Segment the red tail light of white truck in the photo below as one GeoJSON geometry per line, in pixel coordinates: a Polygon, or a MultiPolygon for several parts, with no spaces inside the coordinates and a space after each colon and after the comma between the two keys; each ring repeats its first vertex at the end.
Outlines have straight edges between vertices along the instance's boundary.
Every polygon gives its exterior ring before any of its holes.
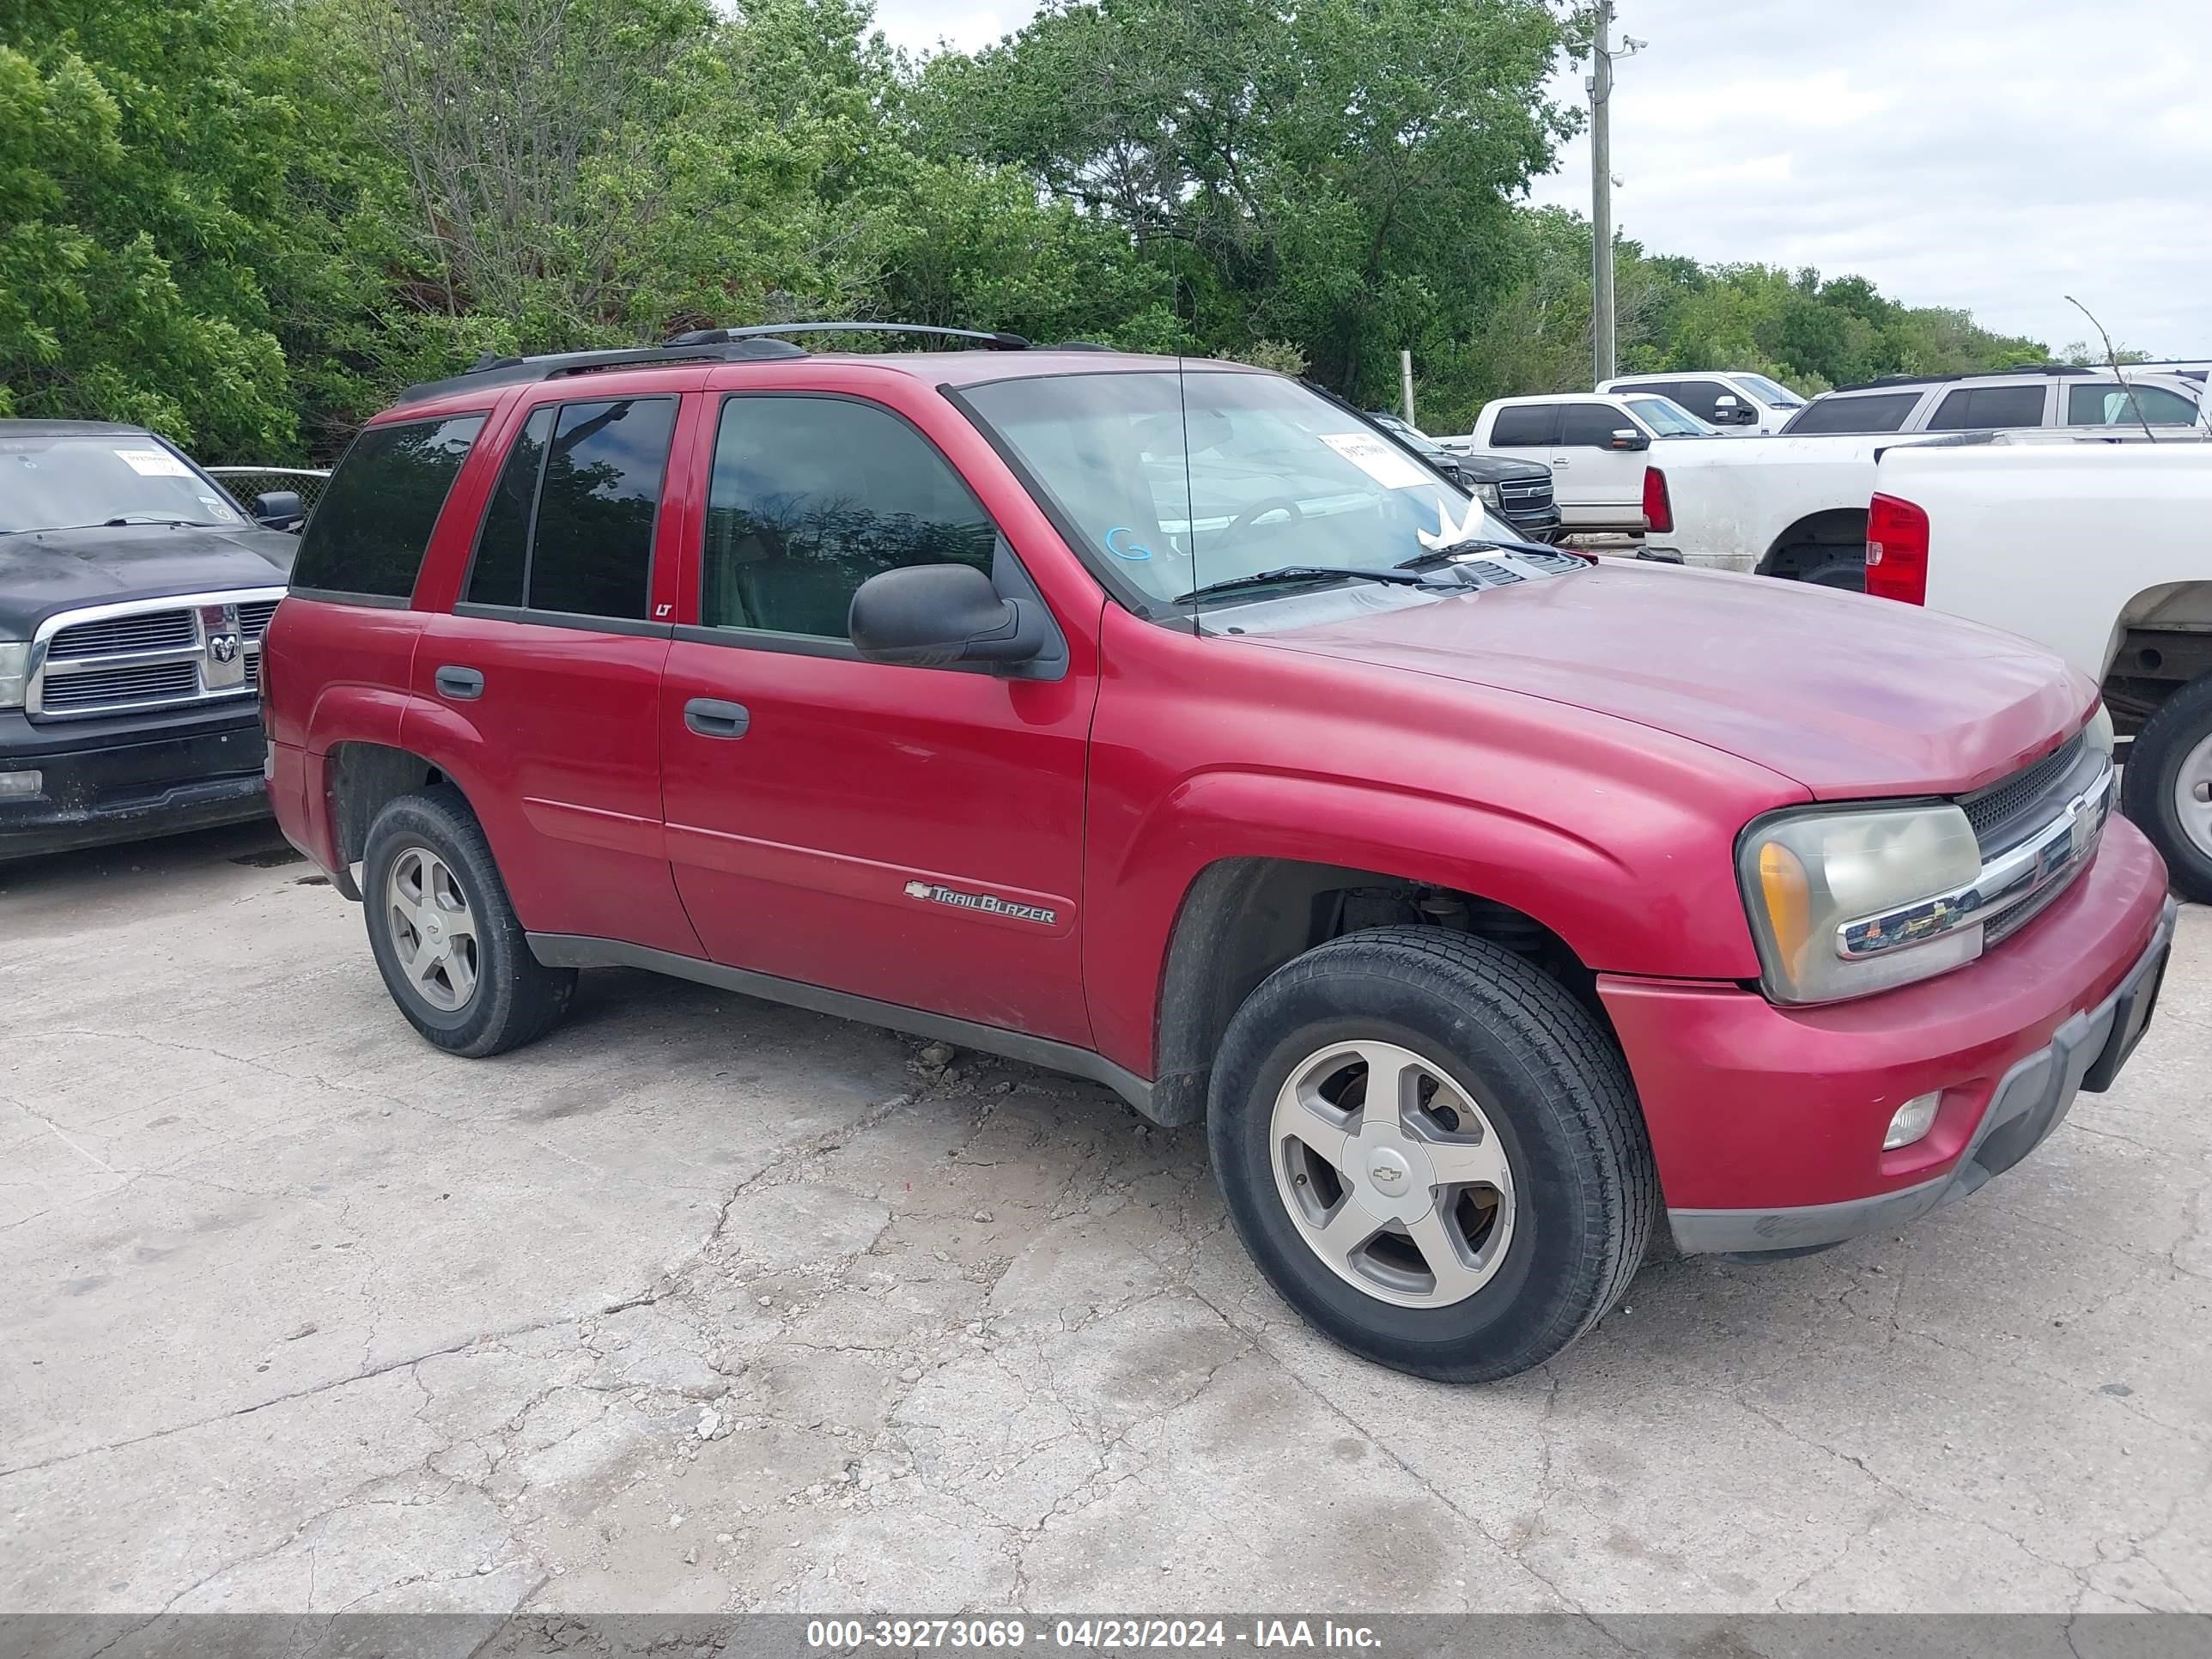
{"type": "Polygon", "coordinates": [[[1644,470],[1642,495],[1642,507],[1648,532],[1666,533],[1673,531],[1671,501],[1664,473],[1657,468],[1647,465],[1644,470]]]}
{"type": "Polygon", "coordinates": [[[1926,604],[1930,522],[1925,511],[1912,502],[1875,492],[1870,501],[1867,529],[1865,592],[1870,594],[1917,605],[1926,604]]]}

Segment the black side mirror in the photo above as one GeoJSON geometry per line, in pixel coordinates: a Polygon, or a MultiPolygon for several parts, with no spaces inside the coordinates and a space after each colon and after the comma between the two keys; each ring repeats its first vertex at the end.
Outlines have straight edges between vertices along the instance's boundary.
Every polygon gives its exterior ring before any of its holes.
{"type": "Polygon", "coordinates": [[[1642,432],[1631,428],[1616,428],[1611,433],[1608,447],[1615,451],[1642,451],[1649,448],[1651,440],[1642,432]]]}
{"type": "Polygon", "coordinates": [[[306,516],[300,495],[291,491],[276,491],[257,495],[252,501],[252,513],[255,519],[265,527],[282,529],[291,528],[306,516]]]}
{"type": "Polygon", "coordinates": [[[883,572],[863,583],[854,595],[848,615],[848,635],[865,660],[903,665],[937,666],[970,661],[1013,665],[1031,661],[1045,648],[1048,633],[1042,612],[1033,604],[1001,598],[986,573],[969,565],[941,562],[883,572]]]}

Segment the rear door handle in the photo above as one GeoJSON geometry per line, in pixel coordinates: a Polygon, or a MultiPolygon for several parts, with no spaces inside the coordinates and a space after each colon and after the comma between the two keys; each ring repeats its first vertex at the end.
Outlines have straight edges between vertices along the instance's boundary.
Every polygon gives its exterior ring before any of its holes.
{"type": "Polygon", "coordinates": [[[453,700],[465,701],[478,699],[484,690],[484,675],[479,670],[460,665],[444,665],[436,669],[434,679],[436,689],[441,695],[453,700]]]}
{"type": "Polygon", "coordinates": [[[696,697],[684,705],[684,720],[689,729],[702,736],[725,738],[743,738],[750,727],[750,711],[742,704],[718,700],[696,697]]]}

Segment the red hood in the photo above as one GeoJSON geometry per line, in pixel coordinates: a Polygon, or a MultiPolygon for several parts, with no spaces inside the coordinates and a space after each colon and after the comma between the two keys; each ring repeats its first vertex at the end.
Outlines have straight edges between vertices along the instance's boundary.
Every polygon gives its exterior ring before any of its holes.
{"type": "Polygon", "coordinates": [[[2013,635],[1901,604],[1770,579],[1603,560],[1591,570],[1251,637],[1255,642],[1472,683],[1598,711],[1729,752],[1800,782],[1819,799],[1969,792],[2038,757],[2085,721],[2096,689],[2057,656],[2013,635]]]}

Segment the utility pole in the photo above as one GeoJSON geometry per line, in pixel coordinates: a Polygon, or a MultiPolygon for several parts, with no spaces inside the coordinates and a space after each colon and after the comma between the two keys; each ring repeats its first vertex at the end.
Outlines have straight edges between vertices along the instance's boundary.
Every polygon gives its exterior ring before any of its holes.
{"type": "Polygon", "coordinates": [[[1412,354],[1408,349],[1401,352],[1402,416],[1407,425],[1416,425],[1414,404],[1412,354]]]}
{"type": "Polygon", "coordinates": [[[1609,102],[1613,84],[1613,56],[1609,40],[1613,15],[1612,0],[1597,0],[1591,72],[1586,80],[1591,110],[1594,386],[1613,377],[1617,369],[1613,231],[1612,228],[1609,102]]]}

